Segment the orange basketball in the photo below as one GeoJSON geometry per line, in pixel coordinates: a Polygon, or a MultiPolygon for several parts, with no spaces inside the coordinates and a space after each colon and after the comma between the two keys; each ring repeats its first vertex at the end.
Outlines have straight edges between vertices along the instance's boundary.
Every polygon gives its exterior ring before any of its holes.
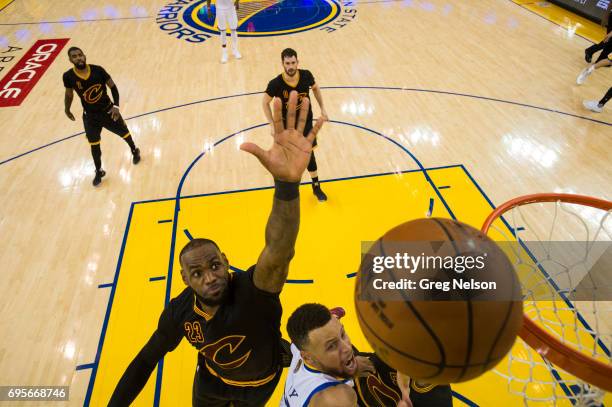
{"type": "Polygon", "coordinates": [[[389,365],[413,378],[436,384],[461,382],[475,378],[495,366],[511,349],[522,323],[522,305],[519,281],[510,261],[498,245],[475,228],[457,221],[435,218],[427,218],[410,221],[393,228],[371,246],[363,258],[356,282],[355,302],[359,323],[366,338],[380,358],[389,365]]]}

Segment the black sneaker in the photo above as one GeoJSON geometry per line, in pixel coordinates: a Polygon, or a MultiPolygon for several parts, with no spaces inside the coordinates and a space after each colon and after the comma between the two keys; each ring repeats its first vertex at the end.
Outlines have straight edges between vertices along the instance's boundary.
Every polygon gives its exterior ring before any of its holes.
{"type": "Polygon", "coordinates": [[[313,188],[313,192],[314,194],[320,202],[328,201],[327,200],[327,196],[322,190],[320,187],[321,186],[317,186],[313,188]]]}
{"type": "Polygon", "coordinates": [[[585,60],[587,63],[591,63],[592,59],[592,54],[590,53],[586,50],[585,51],[585,60]]]}
{"type": "Polygon", "coordinates": [[[138,164],[140,161],[141,160],[140,151],[137,147],[136,149],[132,151],[133,157],[133,164],[138,164]]]}
{"type": "Polygon", "coordinates": [[[98,172],[97,170],[93,181],[93,186],[97,186],[101,183],[102,179],[105,175],[106,174],[104,170],[99,170],[98,172]]]}

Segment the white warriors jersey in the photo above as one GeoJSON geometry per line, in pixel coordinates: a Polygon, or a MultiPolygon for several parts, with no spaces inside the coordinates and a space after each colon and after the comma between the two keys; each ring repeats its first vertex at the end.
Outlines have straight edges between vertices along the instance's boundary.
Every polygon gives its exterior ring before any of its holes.
{"type": "Polygon", "coordinates": [[[234,9],[234,0],[216,0],[216,9],[219,10],[223,10],[234,9]]]}
{"type": "Polygon", "coordinates": [[[315,394],[332,386],[343,384],[353,387],[354,383],[352,379],[348,379],[344,380],[324,373],[307,366],[305,364],[301,357],[300,352],[293,343],[291,346],[292,358],[291,364],[289,368],[284,390],[284,393],[280,403],[280,407],[307,407],[315,394]]]}

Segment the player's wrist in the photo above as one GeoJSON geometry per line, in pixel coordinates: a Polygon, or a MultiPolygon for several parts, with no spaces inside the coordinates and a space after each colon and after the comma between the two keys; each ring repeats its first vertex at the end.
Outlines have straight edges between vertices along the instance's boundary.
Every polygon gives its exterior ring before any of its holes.
{"type": "Polygon", "coordinates": [[[283,181],[275,179],[275,189],[274,198],[285,201],[290,201],[295,199],[299,197],[299,189],[300,183],[299,181],[295,182],[283,181]]]}

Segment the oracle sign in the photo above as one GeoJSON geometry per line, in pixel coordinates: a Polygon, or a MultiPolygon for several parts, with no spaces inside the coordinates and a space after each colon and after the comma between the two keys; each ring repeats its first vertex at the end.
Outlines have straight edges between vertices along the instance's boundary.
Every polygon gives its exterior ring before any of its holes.
{"type": "Polygon", "coordinates": [[[38,40],[25,54],[17,63],[0,81],[0,107],[19,106],[40,79],[69,40],[70,39],[49,39],[45,40],[38,40]]]}

